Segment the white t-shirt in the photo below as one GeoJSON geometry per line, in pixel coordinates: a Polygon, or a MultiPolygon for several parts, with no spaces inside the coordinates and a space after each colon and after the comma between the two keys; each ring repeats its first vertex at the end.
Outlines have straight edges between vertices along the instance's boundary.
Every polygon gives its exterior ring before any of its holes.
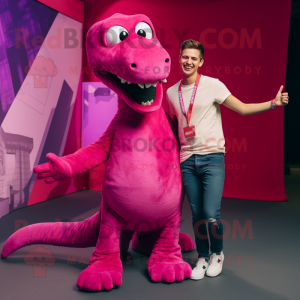
{"type": "MultiPolygon", "coordinates": [[[[220,81],[218,79],[203,75],[202,74],[200,80],[196,94],[190,121],[190,125],[195,125],[196,137],[185,139],[183,128],[188,125],[186,118],[183,114],[181,108],[178,93],[178,86],[181,81],[178,82],[167,90],[166,98],[165,109],[170,115],[176,115],[178,122],[178,133],[181,146],[180,153],[180,164],[194,154],[204,155],[211,153],[221,152],[225,154],[225,143],[222,126],[220,106],[226,99],[231,94],[225,85],[220,81]]],[[[185,107],[187,113],[189,108],[192,91],[195,83],[188,85],[181,85],[182,94],[185,107]]]]}

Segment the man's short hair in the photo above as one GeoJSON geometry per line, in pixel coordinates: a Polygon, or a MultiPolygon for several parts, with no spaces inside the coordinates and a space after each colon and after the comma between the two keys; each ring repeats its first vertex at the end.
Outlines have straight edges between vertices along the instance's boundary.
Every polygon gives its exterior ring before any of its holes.
{"type": "Polygon", "coordinates": [[[196,49],[200,50],[200,62],[203,58],[204,54],[204,50],[203,45],[199,42],[195,40],[189,39],[191,40],[186,40],[181,44],[180,49],[180,57],[183,50],[188,48],[191,49],[196,49]]]}

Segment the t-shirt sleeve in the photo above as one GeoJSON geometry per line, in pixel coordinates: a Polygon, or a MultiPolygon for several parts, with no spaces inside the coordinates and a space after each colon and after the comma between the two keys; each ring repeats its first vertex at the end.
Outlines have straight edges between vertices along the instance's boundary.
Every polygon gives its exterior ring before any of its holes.
{"type": "Polygon", "coordinates": [[[224,83],[222,83],[219,79],[215,79],[214,82],[214,96],[215,102],[219,103],[217,104],[222,104],[226,99],[229,95],[231,95],[230,91],[227,88],[224,83]]]}
{"type": "Polygon", "coordinates": [[[167,90],[163,105],[163,107],[168,114],[171,115],[175,115],[175,114],[172,108],[171,102],[168,95],[168,91],[167,90]]]}

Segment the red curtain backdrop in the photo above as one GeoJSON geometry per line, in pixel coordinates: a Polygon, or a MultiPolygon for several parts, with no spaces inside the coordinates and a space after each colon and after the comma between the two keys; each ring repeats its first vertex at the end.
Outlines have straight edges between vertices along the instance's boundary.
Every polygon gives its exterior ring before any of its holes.
{"type": "MultiPolygon", "coordinates": [[[[259,103],[274,99],[281,85],[285,84],[288,39],[291,5],[292,0],[255,0],[251,1],[229,0],[220,1],[202,0],[179,1],[169,0],[160,0],[146,1],[134,0],[106,1],[86,0],[84,10],[84,26],[86,31],[96,22],[106,18],[117,12],[129,15],[138,14],[146,14],[152,21],[162,46],[169,52],[172,62],[171,73],[166,84],[164,84],[165,90],[176,83],[181,78],[178,60],[180,43],[191,38],[199,41],[205,46],[204,63],[199,73],[219,79],[226,85],[232,94],[244,103],[259,103]]],[[[224,197],[274,201],[283,201],[288,200],[285,193],[283,169],[284,117],[284,108],[282,107],[256,115],[242,116],[221,105],[221,110],[226,149],[225,162],[225,178],[224,197]]],[[[90,70],[84,52],[83,81],[98,81],[90,70]]]]}

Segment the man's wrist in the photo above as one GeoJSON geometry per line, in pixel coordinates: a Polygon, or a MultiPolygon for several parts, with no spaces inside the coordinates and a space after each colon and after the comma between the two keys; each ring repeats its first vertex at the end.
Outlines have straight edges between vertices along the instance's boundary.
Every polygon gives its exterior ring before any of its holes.
{"type": "Polygon", "coordinates": [[[271,104],[270,102],[271,109],[275,109],[276,107],[275,103],[275,99],[271,100],[271,104]]]}

